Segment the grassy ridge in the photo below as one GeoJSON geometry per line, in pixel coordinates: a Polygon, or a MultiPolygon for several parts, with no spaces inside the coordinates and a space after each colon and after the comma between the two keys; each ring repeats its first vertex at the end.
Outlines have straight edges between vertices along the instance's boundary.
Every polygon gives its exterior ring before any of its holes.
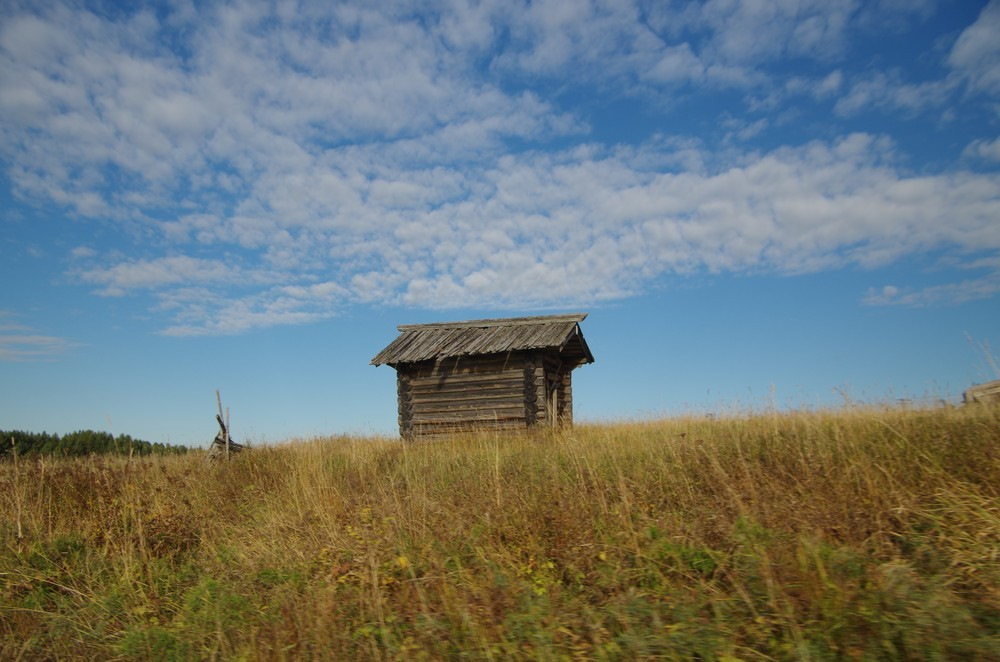
{"type": "Polygon", "coordinates": [[[68,656],[197,659],[209,657],[284,658],[639,658],[771,659],[775,658],[1000,659],[1000,420],[996,408],[926,411],[857,411],[583,426],[550,436],[516,437],[479,434],[420,446],[372,439],[327,439],[252,450],[223,465],[211,466],[195,455],[132,460],[47,461],[0,466],[0,659],[68,656]]]}

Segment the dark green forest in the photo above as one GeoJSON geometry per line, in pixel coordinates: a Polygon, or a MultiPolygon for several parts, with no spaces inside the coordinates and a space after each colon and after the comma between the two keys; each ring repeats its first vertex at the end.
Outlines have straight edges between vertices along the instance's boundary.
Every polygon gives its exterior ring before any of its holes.
{"type": "Polygon", "coordinates": [[[110,433],[87,430],[73,432],[62,436],[56,434],[24,432],[25,431],[0,431],[0,459],[10,458],[15,448],[19,457],[46,455],[60,456],[121,455],[145,456],[155,454],[177,454],[189,452],[189,447],[150,442],[133,438],[129,435],[121,434],[116,437],[110,433]]]}

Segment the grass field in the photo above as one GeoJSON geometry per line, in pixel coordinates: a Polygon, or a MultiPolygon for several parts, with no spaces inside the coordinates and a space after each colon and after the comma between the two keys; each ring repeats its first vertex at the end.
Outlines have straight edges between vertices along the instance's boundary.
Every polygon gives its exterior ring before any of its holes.
{"type": "Polygon", "coordinates": [[[159,458],[26,461],[0,464],[0,658],[279,659],[583,658],[588,659],[1000,659],[1000,411],[988,408],[929,410],[866,409],[578,426],[562,433],[515,437],[484,433],[417,445],[378,439],[320,439],[254,449],[226,463],[208,465],[200,454],[159,458]]]}

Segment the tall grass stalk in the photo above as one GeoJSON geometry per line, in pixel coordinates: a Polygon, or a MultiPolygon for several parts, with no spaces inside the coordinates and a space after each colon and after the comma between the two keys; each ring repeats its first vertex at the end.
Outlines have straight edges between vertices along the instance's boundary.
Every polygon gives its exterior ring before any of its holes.
{"type": "Polygon", "coordinates": [[[110,458],[1,466],[0,513],[17,513],[16,522],[0,521],[0,658],[121,657],[142,659],[271,658],[626,658],[785,659],[789,658],[992,659],[1000,658],[1000,429],[995,408],[922,410],[873,409],[602,424],[522,436],[483,432],[414,446],[387,439],[339,437],[257,448],[226,463],[207,464],[197,456],[110,458]],[[36,495],[20,511],[22,489],[36,495]]]}

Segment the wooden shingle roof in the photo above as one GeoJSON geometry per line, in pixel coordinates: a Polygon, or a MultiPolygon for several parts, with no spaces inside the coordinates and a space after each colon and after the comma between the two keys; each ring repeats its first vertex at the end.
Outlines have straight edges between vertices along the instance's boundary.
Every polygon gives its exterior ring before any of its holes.
{"type": "Polygon", "coordinates": [[[587,317],[586,313],[573,314],[475,320],[398,326],[399,336],[370,361],[372,365],[392,365],[451,357],[505,353],[513,351],[540,349],[556,349],[578,359],[580,363],[592,363],[594,359],[577,325],[587,317]]]}

